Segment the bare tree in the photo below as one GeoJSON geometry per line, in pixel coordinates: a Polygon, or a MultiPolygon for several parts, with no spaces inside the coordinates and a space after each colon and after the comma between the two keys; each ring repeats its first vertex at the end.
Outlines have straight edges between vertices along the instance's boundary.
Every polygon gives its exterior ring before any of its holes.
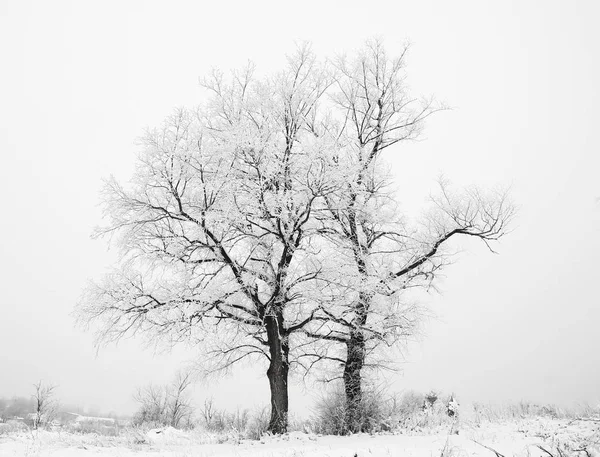
{"type": "Polygon", "coordinates": [[[175,428],[179,428],[185,423],[189,423],[193,414],[193,408],[189,394],[189,389],[193,381],[191,372],[185,371],[179,371],[170,385],[158,386],[151,384],[142,388],[139,388],[134,396],[135,401],[139,403],[140,407],[135,416],[134,421],[140,424],[149,423],[171,426],[175,428]]]}
{"type": "Polygon", "coordinates": [[[346,424],[349,432],[359,431],[362,426],[360,414],[362,402],[362,369],[368,366],[380,367],[387,361],[376,358],[382,346],[391,347],[414,334],[423,308],[406,302],[404,291],[414,288],[429,288],[448,261],[449,254],[445,247],[457,234],[475,237],[488,244],[503,236],[515,210],[503,192],[486,195],[474,188],[458,194],[451,193],[447,182],[440,182],[440,194],[432,199],[433,207],[423,224],[412,226],[400,217],[392,195],[386,191],[388,181],[380,166],[382,150],[399,142],[418,138],[426,118],[443,107],[437,106],[430,100],[418,100],[411,97],[405,87],[403,70],[406,48],[396,60],[388,58],[380,42],[372,40],[353,61],[341,59],[337,62],[338,76],[336,83],[338,91],[334,98],[345,114],[339,136],[345,144],[339,153],[341,162],[353,165],[346,168],[347,173],[337,191],[325,196],[328,217],[322,217],[322,234],[331,241],[339,262],[337,280],[329,282],[328,322],[314,321],[303,330],[310,338],[325,341],[325,345],[310,346],[304,355],[306,370],[323,360],[342,364],[347,408],[346,424]]]}
{"type": "Polygon", "coordinates": [[[138,389],[134,396],[134,400],[141,405],[134,417],[134,423],[139,424],[147,424],[168,425],[169,414],[168,411],[168,387],[151,385],[146,386],[138,389]]]}
{"type": "Polygon", "coordinates": [[[45,426],[53,420],[56,414],[58,406],[55,397],[55,392],[56,386],[44,384],[41,380],[38,383],[34,384],[34,393],[32,397],[34,401],[35,412],[34,410],[33,425],[34,429],[37,429],[41,426],[45,426]]]}
{"type": "Polygon", "coordinates": [[[194,411],[188,393],[189,388],[192,383],[192,376],[190,372],[179,372],[174,380],[169,397],[169,408],[170,424],[172,427],[179,428],[184,422],[189,424],[194,411]]]}
{"type": "Polygon", "coordinates": [[[211,427],[213,423],[213,419],[215,418],[216,412],[214,404],[214,399],[211,397],[205,400],[203,405],[202,412],[202,418],[207,428],[211,427]]]}
{"type": "Polygon", "coordinates": [[[124,257],[118,269],[87,289],[78,309],[81,322],[99,321],[99,342],[114,341],[129,333],[165,337],[171,343],[202,340],[217,369],[222,369],[248,357],[264,357],[268,363],[267,375],[271,391],[271,433],[282,433],[287,429],[289,357],[292,337],[313,319],[315,307],[308,296],[320,274],[318,252],[312,244],[317,233],[311,216],[317,200],[328,191],[329,135],[315,135],[320,121],[317,105],[330,83],[326,73],[306,46],[291,57],[285,70],[272,78],[255,80],[251,66],[228,79],[216,71],[204,84],[214,95],[207,108],[197,112],[181,109],[167,119],[161,129],[148,132],[142,140],[143,150],[131,189],[126,189],[113,179],[107,182],[104,197],[106,214],[110,223],[98,233],[118,235],[124,257]]]}

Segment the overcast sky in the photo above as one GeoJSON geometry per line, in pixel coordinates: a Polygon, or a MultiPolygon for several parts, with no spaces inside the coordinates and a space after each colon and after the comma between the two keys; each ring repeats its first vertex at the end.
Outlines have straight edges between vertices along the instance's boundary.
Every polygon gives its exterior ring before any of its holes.
{"type": "MultiPolygon", "coordinates": [[[[130,176],[136,153],[134,141],[146,126],[155,126],[178,105],[196,105],[204,97],[197,80],[215,66],[227,70],[253,60],[261,71],[277,70],[298,40],[311,40],[316,52],[324,56],[357,48],[369,37],[381,36],[392,54],[406,39],[413,43],[408,62],[409,82],[415,94],[434,94],[455,109],[437,115],[428,123],[425,140],[388,151],[404,207],[409,211],[420,209],[440,172],[459,185],[512,185],[513,197],[520,208],[514,232],[501,241],[495,256],[475,242],[454,245],[464,251],[446,272],[441,295],[431,295],[427,302],[439,317],[425,325],[426,337],[409,347],[403,374],[392,377],[393,387],[455,391],[465,401],[600,402],[600,202],[600,137],[600,66],[599,2],[593,1],[339,1],[266,2],[140,1],[50,1],[0,0],[0,396],[30,395],[32,384],[40,379],[57,384],[62,402],[125,412],[133,410],[132,393],[137,385],[167,381],[192,352],[184,350],[156,355],[133,340],[103,349],[96,355],[92,336],[75,327],[70,314],[87,280],[100,277],[115,259],[105,240],[91,240],[90,233],[102,221],[98,205],[102,178],[113,174],[125,181],[130,176]]],[[[199,386],[199,396],[214,395],[216,403],[228,407],[269,403],[265,367],[247,367],[214,386],[199,386]]],[[[291,409],[298,411],[306,391],[297,386],[292,392],[291,409]]]]}

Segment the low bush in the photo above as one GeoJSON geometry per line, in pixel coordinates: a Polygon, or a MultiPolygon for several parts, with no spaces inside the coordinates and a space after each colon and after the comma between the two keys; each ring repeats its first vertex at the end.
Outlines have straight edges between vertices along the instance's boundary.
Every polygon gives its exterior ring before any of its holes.
{"type": "Polygon", "coordinates": [[[240,439],[253,439],[258,440],[267,430],[269,422],[269,414],[267,409],[263,408],[252,412],[248,409],[241,409],[239,408],[234,411],[228,411],[216,408],[212,400],[207,400],[202,411],[202,420],[200,425],[208,431],[215,433],[233,434],[240,439]]]}
{"type": "Polygon", "coordinates": [[[66,425],[62,429],[70,433],[89,434],[96,434],[102,436],[110,436],[114,437],[119,435],[119,427],[115,425],[109,425],[97,422],[91,421],[85,421],[66,425]]]}
{"type": "Polygon", "coordinates": [[[14,420],[7,420],[9,421],[0,423],[0,435],[6,435],[14,433],[29,431],[29,427],[24,423],[20,421],[14,420]]]}
{"type": "MultiPolygon", "coordinates": [[[[393,398],[384,395],[380,390],[370,389],[363,392],[363,401],[359,408],[359,417],[360,429],[370,433],[382,431],[391,431],[394,427],[394,408],[395,402],[393,398]]],[[[315,432],[322,434],[342,435],[347,433],[348,427],[346,420],[347,407],[345,395],[343,389],[338,388],[323,397],[317,402],[316,409],[316,416],[314,422],[315,432]]]]}
{"type": "MultiPolygon", "coordinates": [[[[414,432],[433,431],[442,428],[446,430],[456,430],[458,418],[458,405],[453,396],[443,397],[439,394],[433,392],[426,395],[413,391],[408,391],[400,396],[390,396],[380,389],[368,389],[363,394],[363,402],[360,408],[360,430],[370,433],[394,431],[409,431],[414,432]]],[[[316,412],[313,422],[316,433],[339,435],[347,433],[346,415],[347,407],[344,393],[342,389],[338,388],[319,400],[316,407],[316,412]]]]}

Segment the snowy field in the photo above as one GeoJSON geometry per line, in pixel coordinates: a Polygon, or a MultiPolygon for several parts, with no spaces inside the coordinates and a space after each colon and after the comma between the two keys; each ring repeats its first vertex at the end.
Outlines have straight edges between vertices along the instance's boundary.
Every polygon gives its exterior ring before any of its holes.
{"type": "Polygon", "coordinates": [[[119,437],[107,437],[90,434],[74,434],[55,431],[21,432],[0,436],[0,456],[35,456],[78,457],[88,456],[187,457],[235,456],[242,457],[300,456],[333,457],[385,457],[396,456],[419,457],[463,457],[468,456],[501,457],[519,456],[528,457],[565,457],[569,456],[600,457],[600,419],[588,419],[562,420],[543,418],[534,418],[494,424],[488,423],[477,425],[459,424],[457,434],[449,430],[434,433],[358,435],[348,437],[322,436],[295,432],[279,437],[265,437],[259,441],[239,440],[232,436],[216,435],[198,431],[183,432],[172,429],[154,430],[144,432],[132,430],[123,432],[119,437]]]}

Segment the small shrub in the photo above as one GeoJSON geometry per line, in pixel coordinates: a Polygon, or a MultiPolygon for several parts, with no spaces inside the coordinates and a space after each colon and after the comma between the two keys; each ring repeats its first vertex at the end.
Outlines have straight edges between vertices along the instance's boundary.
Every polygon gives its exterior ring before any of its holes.
{"type": "MultiPolygon", "coordinates": [[[[407,391],[401,397],[387,395],[382,389],[367,389],[363,394],[363,403],[360,409],[360,430],[368,433],[392,431],[399,430],[411,432],[431,432],[450,429],[456,432],[458,423],[458,404],[453,395],[444,398],[438,393],[433,391],[425,395],[414,391],[407,391]]],[[[338,435],[347,433],[349,428],[346,423],[346,402],[343,390],[339,388],[322,398],[317,404],[314,431],[318,433],[338,435]]]]}
{"type": "Polygon", "coordinates": [[[270,419],[268,410],[264,407],[251,417],[246,429],[245,436],[247,439],[256,440],[260,440],[261,438],[267,431],[270,419]]]}
{"type": "MultiPolygon", "coordinates": [[[[359,414],[360,430],[369,433],[383,431],[391,431],[394,427],[394,423],[392,411],[394,402],[391,397],[387,397],[380,391],[373,389],[368,389],[363,392],[363,402],[359,409],[359,414]]],[[[316,407],[315,432],[322,434],[337,435],[348,434],[348,424],[346,424],[346,416],[347,408],[345,395],[343,389],[339,388],[321,398],[316,407]]]]}
{"type": "Polygon", "coordinates": [[[267,409],[263,408],[253,412],[248,409],[240,409],[230,412],[216,408],[212,400],[210,399],[205,402],[201,415],[202,419],[201,426],[211,432],[228,435],[228,438],[258,440],[267,431],[269,422],[269,414],[267,409]]]}
{"type": "Polygon", "coordinates": [[[414,391],[406,391],[402,396],[396,409],[397,414],[402,418],[406,418],[414,416],[423,410],[423,407],[425,403],[425,396],[421,393],[414,391]]]}
{"type": "Polygon", "coordinates": [[[13,420],[9,420],[0,424],[0,435],[7,435],[15,433],[24,432],[29,430],[26,424],[20,421],[13,420]]]}
{"type": "Polygon", "coordinates": [[[340,435],[344,433],[346,428],[345,419],[346,410],[345,399],[343,392],[338,390],[328,395],[323,397],[317,402],[316,409],[316,419],[315,424],[316,432],[321,434],[336,435],[340,435]]]}
{"type": "Polygon", "coordinates": [[[188,394],[189,389],[192,384],[192,376],[190,372],[179,372],[173,382],[169,385],[161,386],[149,385],[139,389],[134,397],[140,406],[133,419],[133,424],[139,426],[143,425],[168,426],[176,428],[189,428],[191,423],[194,410],[188,394]]]}
{"type": "Polygon", "coordinates": [[[101,436],[110,436],[114,437],[119,435],[119,428],[115,425],[109,425],[94,421],[84,421],[65,426],[64,430],[72,433],[87,434],[95,434],[101,436]]]}
{"type": "Polygon", "coordinates": [[[425,402],[419,410],[414,405],[414,398],[412,394],[409,394],[409,403],[413,408],[400,409],[398,417],[398,426],[403,430],[411,432],[433,432],[442,429],[446,430],[449,429],[455,430],[457,424],[458,412],[457,408],[454,415],[450,416],[448,413],[448,402],[444,401],[440,401],[438,396],[435,402],[431,403],[432,396],[428,399],[424,396],[425,402]]]}
{"type": "Polygon", "coordinates": [[[439,393],[433,390],[431,391],[425,395],[425,401],[424,408],[429,408],[433,409],[439,398],[439,393]]]}

